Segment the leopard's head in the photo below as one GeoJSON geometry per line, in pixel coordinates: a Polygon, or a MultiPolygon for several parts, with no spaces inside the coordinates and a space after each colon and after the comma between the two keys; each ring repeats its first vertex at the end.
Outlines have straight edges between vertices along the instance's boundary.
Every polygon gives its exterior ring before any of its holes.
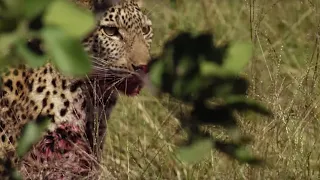
{"type": "Polygon", "coordinates": [[[93,7],[97,17],[97,27],[84,41],[84,45],[90,56],[93,62],[93,69],[90,77],[97,80],[107,88],[113,87],[128,95],[135,95],[139,92],[143,85],[143,78],[147,72],[147,65],[150,59],[150,52],[149,52],[153,34],[151,21],[143,12],[136,1],[132,0],[96,0],[93,7]]]}

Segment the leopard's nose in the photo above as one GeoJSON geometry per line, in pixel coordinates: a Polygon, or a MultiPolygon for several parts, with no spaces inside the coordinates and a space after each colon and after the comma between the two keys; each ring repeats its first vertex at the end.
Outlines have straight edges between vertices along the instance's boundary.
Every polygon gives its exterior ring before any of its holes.
{"type": "Polygon", "coordinates": [[[145,73],[148,73],[148,66],[146,65],[133,65],[132,63],[132,66],[135,72],[136,71],[141,71],[145,73]]]}

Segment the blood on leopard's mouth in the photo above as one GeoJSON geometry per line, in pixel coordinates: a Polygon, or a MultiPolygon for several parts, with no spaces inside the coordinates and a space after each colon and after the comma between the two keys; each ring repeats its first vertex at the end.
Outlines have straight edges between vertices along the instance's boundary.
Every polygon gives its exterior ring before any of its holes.
{"type": "Polygon", "coordinates": [[[129,96],[135,96],[139,94],[144,85],[143,78],[147,75],[148,71],[148,70],[147,66],[140,66],[134,71],[138,74],[133,74],[132,76],[128,78],[117,86],[117,89],[129,96]]]}

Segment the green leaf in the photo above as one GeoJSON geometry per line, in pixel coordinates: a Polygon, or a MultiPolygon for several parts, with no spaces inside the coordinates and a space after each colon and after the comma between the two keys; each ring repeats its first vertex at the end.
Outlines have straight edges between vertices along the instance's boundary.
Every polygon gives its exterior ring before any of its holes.
{"type": "Polygon", "coordinates": [[[245,161],[249,159],[251,159],[252,155],[251,155],[252,153],[247,150],[243,145],[241,148],[240,146],[237,150],[236,148],[235,154],[237,158],[242,160],[245,161]]]}
{"type": "Polygon", "coordinates": [[[39,122],[37,122],[33,121],[25,125],[24,129],[23,129],[21,137],[18,142],[17,153],[19,157],[21,157],[26,153],[27,153],[32,146],[34,144],[42,137],[42,133],[46,130],[50,121],[49,119],[44,119],[39,122]]]}
{"type": "Polygon", "coordinates": [[[9,177],[13,180],[23,180],[23,179],[19,172],[17,171],[19,170],[14,169],[16,170],[11,170],[14,172],[11,172],[11,177],[9,177]]]}
{"type": "Polygon", "coordinates": [[[170,3],[172,8],[176,8],[177,6],[176,7],[177,3],[176,0],[170,0],[170,3]]]}
{"type": "Polygon", "coordinates": [[[233,73],[232,73],[226,69],[225,69],[217,64],[213,62],[209,61],[201,61],[200,64],[200,71],[201,75],[205,76],[216,77],[225,77],[233,75],[233,73]]]}
{"type": "Polygon", "coordinates": [[[248,163],[254,165],[261,165],[263,163],[262,160],[259,159],[255,157],[254,156],[245,146],[242,146],[237,149],[236,148],[235,155],[236,159],[240,161],[241,162],[248,163]]]}
{"type": "Polygon", "coordinates": [[[190,146],[180,147],[177,152],[177,156],[180,160],[185,162],[192,163],[196,162],[200,160],[206,156],[210,155],[211,151],[213,146],[212,141],[210,138],[201,138],[203,139],[194,140],[190,146]]]}
{"type": "Polygon", "coordinates": [[[31,19],[40,14],[51,1],[52,0],[24,0],[24,16],[29,19],[31,19]]]}
{"type": "Polygon", "coordinates": [[[42,33],[44,40],[45,47],[49,47],[47,48],[48,54],[52,56],[54,64],[58,67],[59,70],[67,75],[72,75],[77,76],[84,75],[89,73],[91,69],[91,64],[86,53],[83,48],[79,40],[78,40],[73,37],[69,36],[65,32],[58,28],[49,27],[44,28],[42,33]]]}
{"type": "Polygon", "coordinates": [[[272,112],[265,107],[260,103],[254,100],[248,98],[244,96],[229,96],[224,100],[226,101],[226,105],[229,107],[239,111],[248,111],[250,110],[267,116],[271,116],[272,114],[272,112]]]}
{"type": "Polygon", "coordinates": [[[200,64],[200,71],[202,75],[206,76],[211,75],[215,75],[217,70],[219,69],[219,67],[216,63],[208,61],[201,61],[200,64]]]}
{"type": "Polygon", "coordinates": [[[4,5],[0,7],[0,13],[3,19],[4,18],[19,18],[19,15],[20,17],[23,1],[24,0],[0,0],[2,1],[1,4],[4,5]]]}
{"type": "Polygon", "coordinates": [[[3,34],[0,35],[0,57],[4,57],[5,56],[9,53],[11,48],[14,44],[19,38],[19,35],[15,32],[11,33],[7,33],[3,34]]]}
{"type": "Polygon", "coordinates": [[[225,60],[224,61],[223,66],[225,69],[230,71],[234,73],[240,73],[247,64],[251,58],[252,54],[252,44],[248,43],[242,43],[239,42],[231,44],[227,51],[227,55],[225,60]]]}
{"type": "Polygon", "coordinates": [[[253,156],[251,152],[243,145],[228,142],[216,141],[215,143],[215,147],[220,151],[226,154],[231,157],[236,159],[240,162],[244,163],[248,163],[254,165],[258,165],[263,163],[263,161],[253,156]]]}
{"type": "Polygon", "coordinates": [[[18,19],[16,18],[4,18],[0,20],[0,32],[3,33],[11,33],[11,32],[16,30],[18,26],[18,19]]]}
{"type": "Polygon", "coordinates": [[[43,65],[44,65],[48,58],[46,57],[48,56],[41,56],[36,54],[29,50],[23,41],[19,41],[21,42],[17,43],[17,52],[21,57],[22,55],[23,60],[25,60],[30,67],[35,68],[39,67],[43,65]]]}
{"type": "Polygon", "coordinates": [[[163,74],[165,70],[165,62],[163,61],[156,60],[154,64],[152,64],[151,69],[149,75],[150,75],[150,79],[153,85],[154,85],[159,88],[160,87],[162,86],[162,80],[163,74]]]}
{"type": "Polygon", "coordinates": [[[68,1],[62,0],[55,0],[50,6],[47,11],[44,18],[44,23],[47,25],[52,25],[60,27],[70,35],[76,37],[82,37],[89,33],[95,25],[95,21],[93,16],[89,11],[80,8],[68,1]]]}

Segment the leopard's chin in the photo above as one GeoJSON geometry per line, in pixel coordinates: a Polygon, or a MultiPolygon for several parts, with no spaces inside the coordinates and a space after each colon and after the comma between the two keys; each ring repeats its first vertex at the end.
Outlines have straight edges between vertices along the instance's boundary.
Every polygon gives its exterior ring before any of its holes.
{"type": "Polygon", "coordinates": [[[142,77],[132,76],[122,83],[117,86],[117,89],[121,91],[124,94],[128,96],[134,96],[138,95],[143,87],[144,84],[141,78],[142,77]]]}
{"type": "Polygon", "coordinates": [[[98,82],[97,84],[99,85],[101,90],[114,91],[115,89],[118,93],[119,92],[128,96],[135,96],[139,94],[141,90],[144,86],[144,80],[148,73],[147,68],[143,68],[145,69],[138,70],[131,74],[126,74],[120,71],[120,72],[115,71],[112,73],[118,74],[119,78],[121,74],[127,78],[119,79],[114,79],[108,80],[111,78],[105,76],[97,70],[92,72],[89,77],[90,81],[94,82],[98,82]]]}
{"type": "Polygon", "coordinates": [[[143,87],[139,85],[139,86],[136,87],[130,91],[125,92],[126,95],[129,96],[134,96],[139,95],[142,88],[143,87]]]}

